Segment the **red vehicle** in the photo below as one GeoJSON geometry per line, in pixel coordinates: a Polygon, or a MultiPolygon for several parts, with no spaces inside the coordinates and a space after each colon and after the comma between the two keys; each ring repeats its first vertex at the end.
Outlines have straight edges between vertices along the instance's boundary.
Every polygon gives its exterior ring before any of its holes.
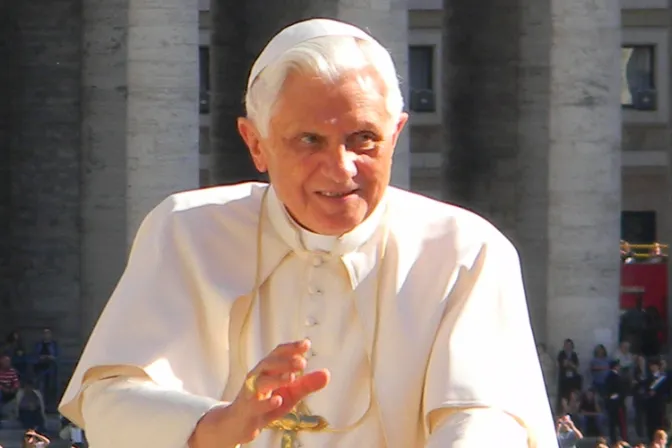
{"type": "MultiPolygon", "coordinates": [[[[648,251],[655,249],[655,245],[632,245],[633,262],[621,264],[621,285],[620,308],[622,312],[635,307],[637,298],[642,296],[644,309],[653,306],[659,313],[666,328],[659,335],[660,341],[665,345],[667,338],[668,292],[668,272],[667,259],[665,255],[662,262],[652,262],[648,251]],[[644,249],[644,253],[638,252],[644,249]]],[[[668,249],[663,245],[657,245],[659,248],[668,249]]]]}

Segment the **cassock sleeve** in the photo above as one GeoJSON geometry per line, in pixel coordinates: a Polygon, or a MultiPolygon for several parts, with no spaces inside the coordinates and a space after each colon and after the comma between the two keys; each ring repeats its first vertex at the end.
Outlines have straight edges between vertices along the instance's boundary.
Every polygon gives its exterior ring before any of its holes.
{"type": "MultiPolygon", "coordinates": [[[[162,431],[171,434],[169,428],[181,414],[185,417],[183,424],[175,424],[175,431],[179,432],[191,427],[196,419],[216,400],[221,399],[228,375],[227,309],[219,309],[215,303],[206,312],[196,278],[191,269],[188,234],[183,231],[169,198],[151,212],[141,225],[131,251],[127,266],[93,331],[61,402],[59,411],[78,426],[88,431],[91,423],[96,437],[119,437],[127,430],[146,424],[171,422],[162,431]],[[96,382],[114,377],[137,378],[146,383],[117,383],[109,390],[96,382]],[[118,425],[102,426],[108,405],[118,411],[118,425]],[[91,387],[87,401],[89,420],[82,417],[82,392],[91,387]],[[138,409],[153,409],[157,412],[129,411],[136,404],[138,409]],[[128,417],[121,417],[121,410],[128,411],[128,417]]],[[[162,444],[150,444],[145,446],[173,446],[184,439],[162,444]]],[[[115,446],[144,446],[121,443],[115,446]]]]}
{"type": "Polygon", "coordinates": [[[187,446],[187,442],[200,418],[208,411],[216,406],[223,404],[215,400],[161,387],[150,381],[122,377],[95,381],[84,390],[82,400],[82,412],[89,444],[97,448],[142,448],[154,446],[169,448],[182,448],[187,446]]]}
{"type": "MultiPolygon", "coordinates": [[[[426,375],[424,395],[424,413],[429,433],[433,413],[452,409],[457,411],[474,408],[489,408],[502,414],[502,426],[525,427],[529,440],[527,445],[531,448],[549,448],[558,446],[546,391],[530,324],[518,255],[515,249],[508,241],[482,245],[473,258],[473,262],[461,268],[455,286],[447,296],[444,313],[431,353],[426,375]]],[[[463,420],[447,419],[434,430],[441,433],[441,438],[458,441],[461,435],[472,434],[470,442],[455,446],[473,447],[488,446],[489,431],[469,430],[471,423],[476,429],[482,420],[471,417],[463,420]],[[478,442],[479,433],[483,440],[478,442]]]]}

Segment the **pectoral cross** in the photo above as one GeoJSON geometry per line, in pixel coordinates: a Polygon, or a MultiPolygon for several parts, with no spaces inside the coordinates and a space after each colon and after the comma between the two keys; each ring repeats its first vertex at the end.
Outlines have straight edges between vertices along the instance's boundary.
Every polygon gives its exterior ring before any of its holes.
{"type": "Polygon", "coordinates": [[[305,405],[300,404],[289,413],[280,419],[276,420],[268,425],[268,428],[273,429],[278,431],[282,431],[282,435],[280,448],[298,448],[298,437],[301,432],[320,432],[325,430],[328,426],[328,422],[323,417],[316,415],[311,415],[307,410],[305,405]]]}

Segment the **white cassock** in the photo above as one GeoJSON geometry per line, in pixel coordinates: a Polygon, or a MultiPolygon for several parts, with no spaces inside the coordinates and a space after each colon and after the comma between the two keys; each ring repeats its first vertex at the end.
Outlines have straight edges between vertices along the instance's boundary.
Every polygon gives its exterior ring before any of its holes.
{"type": "MultiPolygon", "coordinates": [[[[479,448],[488,446],[554,448],[558,446],[528,316],[518,256],[512,244],[488,222],[468,211],[391,187],[373,214],[353,231],[339,238],[314,235],[296,226],[272,190],[264,184],[248,183],[172,195],[148,215],[138,233],[128,266],[94,330],[61,403],[61,413],[86,430],[92,448],[183,448],[201,416],[215,405],[234,400],[248,371],[278,344],[308,337],[313,342],[307,369],[327,368],[332,372],[330,386],[308,398],[310,410],[325,417],[335,428],[347,427],[365,415],[360,425],[346,433],[306,433],[299,436],[304,447],[436,447],[479,448]]],[[[249,447],[280,447],[279,434],[266,429],[249,447]]]]}

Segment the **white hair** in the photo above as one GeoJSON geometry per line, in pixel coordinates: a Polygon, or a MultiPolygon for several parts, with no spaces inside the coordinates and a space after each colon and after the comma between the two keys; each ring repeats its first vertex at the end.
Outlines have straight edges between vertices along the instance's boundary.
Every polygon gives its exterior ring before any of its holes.
{"type": "Polygon", "coordinates": [[[399,80],[394,63],[388,51],[379,44],[347,36],[326,36],[302,42],[285,53],[277,60],[262,70],[245,95],[245,104],[247,116],[256,126],[262,137],[267,137],[271,119],[283,85],[290,71],[295,70],[317,76],[328,82],[337,82],[346,72],[372,66],[381,78],[385,86],[387,109],[392,120],[396,123],[403,111],[404,103],[399,80]]]}

